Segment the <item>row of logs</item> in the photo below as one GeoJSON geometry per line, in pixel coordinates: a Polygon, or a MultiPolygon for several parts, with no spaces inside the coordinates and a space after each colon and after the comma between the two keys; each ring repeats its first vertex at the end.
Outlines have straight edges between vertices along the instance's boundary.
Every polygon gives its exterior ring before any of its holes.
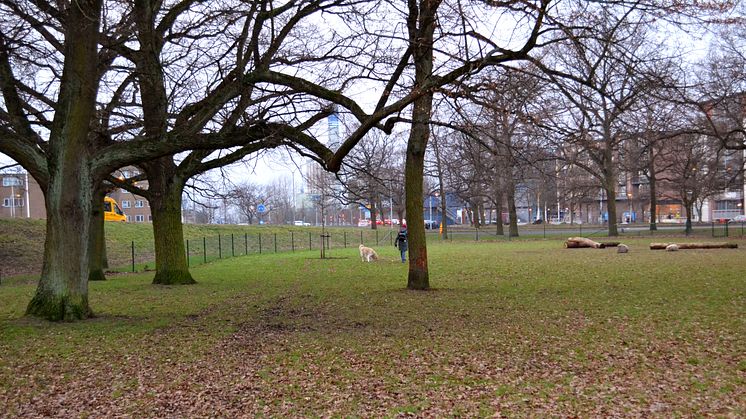
{"type": "MultiPolygon", "coordinates": [[[[619,245],[619,242],[597,242],[587,238],[581,237],[570,237],[565,242],[565,248],[598,248],[615,247],[619,245]]],[[[730,249],[735,249],[739,247],[736,243],[716,242],[702,242],[700,243],[675,243],[678,247],[678,249],[721,249],[725,248],[730,249]]],[[[665,250],[669,245],[674,243],[650,243],[650,250],[665,250]]]]}

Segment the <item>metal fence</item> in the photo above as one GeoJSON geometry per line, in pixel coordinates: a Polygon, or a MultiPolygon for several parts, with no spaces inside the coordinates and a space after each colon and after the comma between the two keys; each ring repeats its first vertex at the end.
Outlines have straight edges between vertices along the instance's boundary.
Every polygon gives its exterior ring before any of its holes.
{"type": "MultiPolygon", "coordinates": [[[[540,225],[532,225],[518,226],[519,237],[510,237],[508,227],[503,225],[503,234],[498,234],[494,225],[488,225],[480,228],[448,227],[448,240],[501,241],[542,238],[565,238],[573,236],[590,237],[608,237],[608,225],[555,224],[542,224],[540,225]]],[[[681,224],[657,224],[657,230],[650,230],[649,224],[618,224],[618,232],[620,237],[650,237],[681,236],[706,238],[731,237],[744,237],[746,230],[746,223],[713,223],[694,223],[692,230],[687,233],[685,226],[681,224]]],[[[441,237],[440,232],[436,230],[428,231],[428,237],[441,237]]]]}
{"type": "MultiPolygon", "coordinates": [[[[344,230],[336,229],[332,231],[293,231],[273,233],[230,233],[186,239],[184,243],[189,267],[231,257],[289,252],[313,251],[324,252],[325,257],[332,257],[331,249],[355,248],[361,243],[369,246],[392,245],[398,230],[384,229],[378,230],[356,229],[344,230]]],[[[127,271],[136,272],[154,269],[155,251],[153,242],[143,242],[131,241],[126,248],[122,245],[108,245],[107,252],[110,266],[115,267],[113,271],[127,271]]]]}
{"type": "MultiPolygon", "coordinates": [[[[184,240],[189,267],[231,257],[289,252],[316,251],[325,257],[333,256],[332,249],[356,248],[361,243],[370,246],[393,245],[397,230],[388,228],[377,230],[354,228],[347,230],[339,228],[323,232],[319,230],[308,230],[261,233],[229,233],[211,236],[195,237],[184,240]]],[[[497,234],[496,226],[489,225],[478,228],[459,226],[449,226],[447,241],[501,241],[543,239],[565,239],[571,236],[594,237],[608,237],[608,227],[603,225],[553,224],[519,226],[519,237],[509,237],[508,227],[504,226],[502,235],[497,234]]],[[[651,231],[646,224],[618,225],[619,235],[623,237],[649,237],[684,236],[704,238],[745,237],[746,223],[711,223],[694,225],[692,230],[688,235],[683,225],[659,225],[657,230],[651,231]]],[[[126,248],[122,245],[109,245],[107,249],[109,264],[117,271],[130,271],[135,272],[154,269],[155,252],[153,243],[132,241],[126,248]]],[[[443,238],[438,230],[426,230],[427,241],[435,241],[443,238]]]]}

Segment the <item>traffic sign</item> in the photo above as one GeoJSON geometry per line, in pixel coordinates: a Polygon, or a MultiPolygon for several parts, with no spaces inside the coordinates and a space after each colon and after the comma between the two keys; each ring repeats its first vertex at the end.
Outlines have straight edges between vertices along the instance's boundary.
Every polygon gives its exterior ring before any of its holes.
{"type": "Polygon", "coordinates": [[[261,214],[267,212],[267,208],[264,204],[260,204],[258,205],[257,206],[257,212],[261,214]]]}

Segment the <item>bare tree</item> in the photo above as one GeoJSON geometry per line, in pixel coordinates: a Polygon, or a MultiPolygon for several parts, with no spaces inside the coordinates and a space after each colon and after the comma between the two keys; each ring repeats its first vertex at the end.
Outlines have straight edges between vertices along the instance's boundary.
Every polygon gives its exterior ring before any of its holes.
{"type": "Polygon", "coordinates": [[[720,163],[724,152],[719,142],[714,140],[710,137],[704,137],[693,134],[685,134],[677,137],[665,145],[671,150],[666,156],[670,161],[666,174],[660,179],[663,186],[676,192],[686,211],[686,232],[690,233],[692,229],[693,210],[696,203],[726,189],[734,179],[734,174],[720,163]]]}
{"type": "Polygon", "coordinates": [[[395,139],[372,131],[348,156],[344,169],[339,176],[345,189],[345,197],[347,202],[354,202],[360,205],[365,205],[371,212],[371,229],[377,229],[377,221],[379,213],[385,221],[385,215],[383,202],[393,201],[393,180],[396,176],[397,166],[395,157],[398,152],[396,148],[395,139]]]}
{"type": "Polygon", "coordinates": [[[556,98],[560,110],[551,121],[553,125],[550,137],[560,141],[556,148],[564,160],[576,166],[583,168],[596,177],[605,193],[608,213],[608,232],[610,236],[618,235],[616,197],[619,181],[618,160],[621,146],[628,137],[622,118],[637,108],[644,94],[655,83],[649,77],[649,64],[656,59],[655,46],[647,39],[648,26],[644,18],[630,12],[618,11],[613,9],[599,10],[594,16],[587,16],[579,29],[568,29],[567,41],[556,45],[553,51],[554,65],[573,77],[555,77],[555,72],[541,64],[560,94],[556,98]]]}
{"type": "Polygon", "coordinates": [[[244,221],[252,225],[257,219],[258,215],[257,209],[259,204],[263,204],[268,201],[268,194],[264,187],[250,182],[243,182],[228,192],[229,199],[231,203],[239,212],[242,216],[244,221]]]}

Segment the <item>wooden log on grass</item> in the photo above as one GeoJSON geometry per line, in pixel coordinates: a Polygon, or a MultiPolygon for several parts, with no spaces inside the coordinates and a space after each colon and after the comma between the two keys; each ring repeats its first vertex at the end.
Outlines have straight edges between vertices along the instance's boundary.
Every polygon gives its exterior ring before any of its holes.
{"type": "Polygon", "coordinates": [[[601,243],[582,237],[571,237],[566,240],[565,245],[566,248],[604,248],[605,246],[601,243]]]}
{"type": "Polygon", "coordinates": [[[703,242],[701,243],[650,243],[650,250],[665,250],[668,245],[672,244],[676,244],[680,250],[687,249],[735,249],[739,247],[736,243],[718,242],[703,242]]]}
{"type": "Polygon", "coordinates": [[[615,247],[619,246],[621,242],[609,241],[607,242],[600,242],[603,248],[604,247],[615,247]]]}

